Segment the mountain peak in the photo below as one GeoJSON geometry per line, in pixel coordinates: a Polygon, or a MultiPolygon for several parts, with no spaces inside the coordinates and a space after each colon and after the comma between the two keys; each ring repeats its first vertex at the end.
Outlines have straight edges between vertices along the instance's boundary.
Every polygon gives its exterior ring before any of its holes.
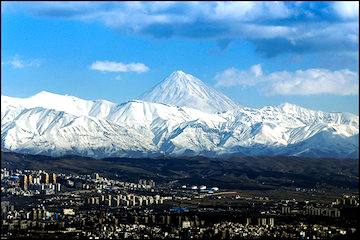
{"type": "Polygon", "coordinates": [[[53,93],[46,91],[41,91],[37,93],[32,96],[33,97],[37,96],[37,97],[41,96],[39,97],[44,96],[45,96],[60,95],[58,94],[53,93]]]}
{"type": "Polygon", "coordinates": [[[205,83],[204,83],[199,79],[190,74],[183,72],[185,71],[177,70],[170,74],[163,82],[169,82],[169,84],[190,84],[192,83],[201,85],[205,85],[205,83]]]}
{"type": "Polygon", "coordinates": [[[283,103],[277,106],[279,107],[279,108],[285,112],[291,112],[308,111],[312,109],[305,109],[305,108],[298,105],[297,105],[290,103],[286,102],[284,103],[283,103]]]}
{"type": "Polygon", "coordinates": [[[279,105],[279,107],[283,109],[286,109],[300,107],[296,105],[288,102],[286,102],[279,105]]]}
{"type": "Polygon", "coordinates": [[[182,76],[188,74],[181,70],[177,70],[175,71],[170,75],[178,76],[182,76]]]}
{"type": "Polygon", "coordinates": [[[42,101],[46,100],[47,101],[57,101],[62,100],[68,97],[70,98],[74,98],[79,99],[78,97],[71,96],[67,94],[63,95],[62,94],[54,93],[46,91],[41,91],[35,94],[30,97],[32,99],[38,99],[42,101]]]}
{"type": "Polygon", "coordinates": [[[89,101],[73,96],[67,94],[63,95],[46,91],[42,91],[28,98],[18,99],[18,102],[25,107],[29,108],[36,107],[41,107],[43,108],[66,112],[76,116],[81,115],[86,115],[90,108],[91,107],[89,101]]]}
{"type": "Polygon", "coordinates": [[[173,105],[181,107],[188,107],[211,113],[231,110],[239,106],[226,96],[214,89],[209,87],[199,79],[188,73],[179,70],[172,73],[161,82],[149,91],[143,94],[138,98],[145,101],[161,103],[173,105]]]}

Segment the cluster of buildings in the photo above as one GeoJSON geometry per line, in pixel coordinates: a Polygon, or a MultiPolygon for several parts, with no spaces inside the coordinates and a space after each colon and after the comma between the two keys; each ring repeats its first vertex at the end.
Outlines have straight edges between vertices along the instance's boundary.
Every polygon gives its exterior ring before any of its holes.
{"type": "Polygon", "coordinates": [[[337,238],[344,237],[349,239],[356,235],[358,230],[355,215],[358,211],[359,203],[358,196],[345,195],[332,202],[302,201],[281,199],[274,200],[266,196],[260,197],[249,197],[238,192],[224,191],[220,192],[219,188],[193,185],[172,187],[166,183],[160,184],[150,179],[139,179],[135,182],[122,181],[108,178],[99,174],[83,175],[47,172],[42,170],[34,171],[1,169],[1,238],[27,238],[40,237],[49,239],[56,238],[77,238],[97,239],[101,238],[156,239],[232,239],[277,238],[300,239],[337,238]],[[313,224],[320,219],[321,224],[313,224]]]}
{"type": "Polygon", "coordinates": [[[57,180],[57,173],[49,173],[45,171],[41,170],[37,171],[29,171],[31,170],[23,171],[19,170],[14,172],[15,171],[10,171],[6,169],[2,169],[1,173],[2,189],[4,184],[7,187],[8,193],[15,195],[25,195],[29,196],[39,194],[52,194],[56,193],[61,192],[61,184],[57,180]]]}
{"type": "MultiPolygon", "coordinates": [[[[299,215],[318,216],[335,218],[339,218],[341,215],[340,207],[342,206],[346,206],[348,204],[344,205],[341,205],[339,199],[335,200],[337,201],[330,204],[325,204],[327,205],[316,203],[311,203],[307,201],[300,203],[295,200],[289,200],[282,202],[281,207],[281,214],[284,215],[299,215]]],[[[354,203],[353,204],[353,206],[358,206],[356,201],[355,198],[351,198],[354,200],[348,202],[354,203]]]]}
{"type": "Polygon", "coordinates": [[[150,196],[139,195],[131,194],[124,195],[120,194],[116,195],[112,195],[108,194],[110,195],[91,196],[87,198],[87,204],[96,205],[105,205],[110,207],[129,206],[139,206],[155,204],[163,204],[164,200],[169,199],[171,199],[171,197],[161,197],[160,195],[150,196]]]}
{"type": "Polygon", "coordinates": [[[335,206],[359,206],[359,199],[355,196],[345,194],[341,197],[336,199],[336,201],[332,203],[335,206]]]}
{"type": "MultiPolygon", "coordinates": [[[[345,229],[337,227],[330,227],[322,225],[315,224],[315,225],[299,223],[297,224],[282,224],[278,226],[271,225],[267,224],[262,224],[262,220],[257,220],[260,222],[256,225],[244,225],[240,223],[229,222],[217,223],[213,225],[209,235],[217,239],[265,239],[330,239],[328,238],[335,239],[340,237],[344,237],[347,233],[345,229]]],[[[353,233],[357,230],[353,229],[349,231],[353,233]]]]}

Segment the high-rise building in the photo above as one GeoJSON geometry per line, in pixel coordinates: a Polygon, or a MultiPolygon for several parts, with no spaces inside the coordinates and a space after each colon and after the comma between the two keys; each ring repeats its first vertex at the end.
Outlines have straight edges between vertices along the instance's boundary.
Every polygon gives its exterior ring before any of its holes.
{"type": "Polygon", "coordinates": [[[121,205],[121,199],[122,201],[121,196],[122,195],[117,195],[116,198],[116,205],[117,207],[121,205]]]}
{"type": "Polygon", "coordinates": [[[154,197],[155,204],[159,204],[160,202],[160,197],[161,199],[160,195],[155,195],[155,199],[154,197]]]}
{"type": "Polygon", "coordinates": [[[112,196],[110,195],[108,195],[108,200],[107,198],[108,204],[107,202],[108,206],[111,206],[112,202],[112,196]]]}
{"type": "Polygon", "coordinates": [[[29,190],[28,189],[28,179],[27,175],[21,175],[20,178],[20,187],[25,191],[29,190]]]}
{"type": "Polygon", "coordinates": [[[267,225],[273,227],[274,227],[275,223],[274,225],[274,218],[268,218],[267,221],[267,225]]]}
{"type": "Polygon", "coordinates": [[[37,209],[37,219],[43,219],[44,215],[44,211],[41,209],[37,209]]]}
{"type": "Polygon", "coordinates": [[[38,185],[40,185],[40,177],[34,177],[33,180],[33,184],[38,185]]]}
{"type": "Polygon", "coordinates": [[[33,176],[32,175],[28,175],[28,184],[33,184],[33,176]]]}
{"type": "Polygon", "coordinates": [[[36,220],[37,218],[37,212],[35,208],[34,210],[33,208],[32,213],[33,220],[36,220]]]}
{"type": "Polygon", "coordinates": [[[142,203],[144,205],[148,205],[149,203],[149,201],[147,197],[145,196],[143,196],[142,199],[143,200],[142,203]]]}
{"type": "Polygon", "coordinates": [[[258,225],[261,226],[266,226],[267,225],[266,218],[258,218],[258,225]]]}
{"type": "Polygon", "coordinates": [[[45,172],[41,174],[41,179],[42,183],[47,184],[49,183],[49,174],[45,172]]]}
{"type": "Polygon", "coordinates": [[[140,185],[147,185],[147,181],[143,179],[140,179],[139,182],[140,185]]]}
{"type": "Polygon", "coordinates": [[[57,177],[55,173],[51,173],[50,178],[50,182],[54,184],[58,183],[57,182],[57,177]]]}
{"type": "Polygon", "coordinates": [[[148,185],[152,188],[156,187],[155,186],[155,182],[152,180],[150,180],[148,185]]]}
{"type": "Polygon", "coordinates": [[[59,192],[61,191],[61,185],[62,184],[58,183],[56,185],[56,191],[59,192]]]}
{"type": "Polygon", "coordinates": [[[246,218],[246,226],[251,225],[251,218],[246,218]]]}
{"type": "Polygon", "coordinates": [[[166,224],[169,225],[171,224],[171,217],[172,216],[168,215],[166,217],[166,224]]]}
{"type": "Polygon", "coordinates": [[[291,212],[291,211],[290,207],[286,206],[282,206],[282,214],[290,214],[291,212]]]}
{"type": "Polygon", "coordinates": [[[143,198],[141,196],[137,198],[139,206],[142,206],[143,200],[143,198]]]}
{"type": "Polygon", "coordinates": [[[98,173],[94,173],[93,176],[93,177],[95,180],[99,180],[100,178],[99,174],[98,173]]]}
{"type": "Polygon", "coordinates": [[[153,204],[154,203],[154,199],[153,196],[149,196],[148,198],[149,200],[149,204],[153,204]]]}

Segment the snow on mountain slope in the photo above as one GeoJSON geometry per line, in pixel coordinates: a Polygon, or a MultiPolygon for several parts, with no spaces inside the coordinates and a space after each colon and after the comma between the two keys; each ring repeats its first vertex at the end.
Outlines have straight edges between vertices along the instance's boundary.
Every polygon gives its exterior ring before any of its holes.
{"type": "Polygon", "coordinates": [[[23,110],[10,125],[2,126],[2,149],[34,154],[40,153],[58,156],[66,154],[84,155],[95,157],[121,156],[124,152],[151,152],[157,148],[151,143],[151,131],[135,131],[131,129],[111,123],[105,120],[92,118],[87,116],[76,116],[66,113],[50,109],[36,108],[23,110]]]}
{"type": "Polygon", "coordinates": [[[345,113],[326,113],[326,112],[310,110],[299,106],[287,103],[285,103],[278,106],[282,111],[284,113],[287,115],[300,120],[305,124],[310,124],[318,122],[329,123],[348,124],[354,126],[358,126],[358,118],[354,117],[354,115],[353,114],[345,113]]]}
{"type": "Polygon", "coordinates": [[[180,71],[176,71],[149,91],[143,94],[138,98],[144,101],[168,104],[181,107],[188,107],[211,113],[222,112],[237,108],[237,104],[223,94],[207,86],[199,79],[189,74],[180,71]]]}
{"type": "Polygon", "coordinates": [[[11,105],[15,107],[21,107],[28,108],[41,107],[49,109],[53,109],[59,111],[65,111],[74,115],[87,115],[90,110],[92,106],[92,101],[87,101],[76,97],[70,96],[65,96],[44,91],[43,91],[29,98],[14,98],[2,96],[2,103],[4,102],[11,105]]]}
{"type": "MultiPolygon", "coordinates": [[[[289,155],[323,157],[347,157],[358,158],[358,151],[359,117],[355,115],[346,113],[327,113],[308,109],[287,103],[276,107],[267,107],[256,109],[241,107],[235,107],[225,112],[217,113],[204,112],[198,109],[137,100],[121,104],[117,104],[102,100],[90,101],[74,97],[43,92],[28,98],[16,98],[1,96],[1,147],[3,151],[12,151],[24,153],[52,155],[57,156],[68,154],[97,157],[153,157],[163,155],[181,156],[186,155],[203,155],[211,157],[230,154],[251,155],[289,155]]],[[[186,87],[193,91],[191,83],[186,87]]]]}

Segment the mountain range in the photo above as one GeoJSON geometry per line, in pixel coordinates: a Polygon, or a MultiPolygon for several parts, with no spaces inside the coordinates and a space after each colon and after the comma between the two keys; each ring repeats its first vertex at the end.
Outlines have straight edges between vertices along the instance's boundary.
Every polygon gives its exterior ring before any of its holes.
{"type": "Polygon", "coordinates": [[[220,92],[207,86],[200,79],[181,71],[176,71],[149,91],[144,93],[136,100],[118,104],[103,100],[85,100],[72,96],[41,92],[28,98],[17,98],[1,95],[1,150],[29,154],[39,154],[52,156],[75,155],[99,158],[112,157],[144,157],[155,158],[163,156],[196,156],[217,157],[234,155],[261,156],[275,156],[279,155],[294,156],[348,158],[359,158],[359,116],[348,113],[329,113],[307,109],[296,105],[285,103],[278,106],[269,106],[257,109],[241,106],[220,92]]]}

